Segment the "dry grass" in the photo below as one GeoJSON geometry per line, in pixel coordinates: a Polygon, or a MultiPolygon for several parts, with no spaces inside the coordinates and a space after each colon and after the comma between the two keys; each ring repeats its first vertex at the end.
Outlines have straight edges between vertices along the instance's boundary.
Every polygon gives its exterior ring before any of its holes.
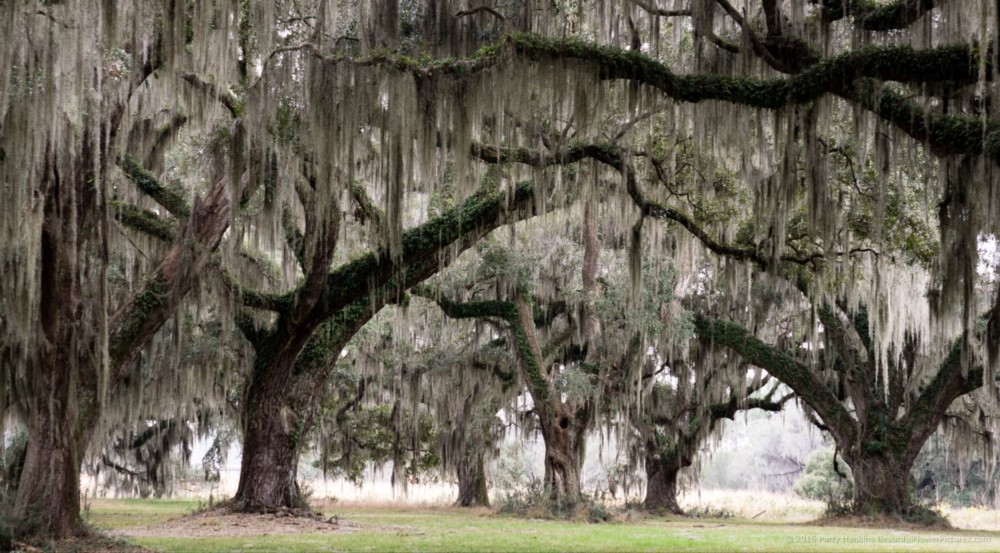
{"type": "Polygon", "coordinates": [[[691,490],[680,499],[681,506],[687,511],[695,510],[716,513],[724,512],[741,519],[780,522],[806,522],[818,519],[823,515],[824,507],[822,502],[803,499],[793,494],[785,494],[762,491],[734,490],[691,490]]]}
{"type": "Polygon", "coordinates": [[[988,509],[980,507],[967,507],[953,508],[944,504],[941,509],[954,528],[974,530],[1000,531],[1000,511],[988,509]]]}
{"type": "MultiPolygon", "coordinates": [[[[764,521],[797,523],[818,521],[824,516],[824,503],[817,501],[804,499],[792,493],[777,493],[762,491],[732,490],[690,490],[679,501],[685,510],[702,510],[715,513],[726,512],[738,518],[764,521]]],[[[936,507],[948,520],[954,528],[968,530],[1000,531],[1000,510],[993,510],[979,507],[953,507],[942,503],[936,507]]]]}

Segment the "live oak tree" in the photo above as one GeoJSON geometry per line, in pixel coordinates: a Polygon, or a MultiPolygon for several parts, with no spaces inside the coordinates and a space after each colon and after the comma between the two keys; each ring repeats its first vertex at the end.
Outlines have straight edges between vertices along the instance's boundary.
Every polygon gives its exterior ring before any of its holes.
{"type": "Polygon", "coordinates": [[[361,486],[369,470],[392,462],[392,484],[405,489],[409,482],[437,477],[457,479],[459,491],[456,506],[489,506],[485,464],[492,458],[501,434],[501,422],[497,415],[502,405],[512,405],[510,388],[514,377],[510,359],[500,344],[481,329],[441,324],[442,315],[436,307],[406,300],[405,308],[385,310],[363,328],[347,347],[332,375],[324,401],[317,433],[321,454],[320,463],[327,475],[342,474],[361,486]]]}
{"type": "Polygon", "coordinates": [[[152,81],[173,82],[178,72],[205,64],[204,53],[226,35],[224,6],[218,6],[218,24],[184,24],[204,12],[169,11],[158,5],[131,6],[124,11],[101,2],[9,2],[2,4],[3,48],[0,87],[0,180],[3,184],[2,248],[3,288],[0,297],[0,370],[3,374],[2,413],[14,412],[27,428],[28,443],[14,507],[17,534],[71,535],[80,529],[79,466],[108,399],[116,391],[142,349],[191,290],[230,223],[230,182],[208,172],[213,184],[191,203],[190,192],[163,188],[150,192],[170,200],[173,218],[161,230],[172,233],[167,248],[154,251],[155,261],[129,265],[144,271],[123,288],[108,282],[113,265],[127,246],[112,221],[117,207],[141,217],[142,206],[131,205],[129,187],[146,185],[130,155],[156,165],[188,116],[187,109],[198,110],[152,81]],[[122,173],[134,181],[126,185],[122,173]],[[117,159],[125,160],[119,173],[117,159]]]}
{"type": "Polygon", "coordinates": [[[506,247],[491,240],[470,262],[472,270],[449,269],[430,287],[416,287],[412,293],[435,300],[449,318],[479,320],[516,360],[518,382],[531,397],[530,411],[519,416],[542,436],[545,446],[545,487],[551,499],[561,504],[574,504],[582,498],[581,475],[586,437],[600,425],[617,424],[635,405],[636,387],[643,385],[637,376],[648,346],[685,342],[679,329],[679,314],[670,312],[672,274],[669,269],[649,270],[648,281],[637,298],[633,298],[626,251],[608,246],[625,241],[596,215],[614,210],[610,205],[585,207],[591,214],[575,233],[579,242],[553,239],[552,229],[561,226],[568,215],[561,214],[534,221],[518,231],[513,246],[506,247]]]}
{"type": "MultiPolygon", "coordinates": [[[[3,64],[1,109],[4,265],[2,328],[5,369],[29,376],[15,394],[24,399],[36,456],[62,460],[57,476],[36,465],[22,477],[24,493],[55,513],[75,512],[74,474],[85,442],[72,427],[95,414],[114,377],[181,300],[212,247],[197,248],[199,264],[165,264],[165,301],[138,293],[120,304],[109,301],[101,267],[107,267],[112,168],[122,148],[145,165],[148,148],[121,147],[133,135],[125,106],[152,81],[168,84],[140,107],[158,111],[158,98],[199,97],[199,108],[183,115],[208,127],[204,99],[223,105],[239,123],[231,126],[232,154],[217,204],[262,195],[262,210],[241,219],[223,255],[232,311],[257,351],[243,405],[244,463],[237,500],[250,508],[296,504],[295,463],[330,367],[352,334],[378,310],[496,227],[569,200],[559,168],[589,158],[620,174],[624,227],[639,219],[669,219],[715,253],[782,277],[787,263],[827,268],[807,287],[817,309],[847,295],[846,317],[857,318],[862,303],[875,316],[869,352],[884,373],[890,352],[904,351],[904,325],[896,305],[856,294],[828,275],[884,246],[890,179],[899,171],[927,176],[923,204],[941,224],[941,256],[931,265],[937,320],[961,329],[921,336],[924,344],[950,345],[959,336],[957,371],[966,388],[982,358],[983,380],[992,384],[1000,335],[1000,315],[987,316],[983,334],[975,328],[982,312],[973,301],[977,236],[995,231],[1000,128],[994,116],[997,7],[990,3],[915,1],[865,2],[693,1],[667,6],[651,1],[475,3],[441,0],[413,3],[366,0],[355,2],[171,2],[108,8],[97,2],[3,3],[3,64]],[[748,187],[753,224],[740,219],[704,221],[657,175],[654,143],[694,135],[694,150],[724,164],[748,187]],[[244,245],[286,263],[280,285],[249,282],[233,261],[244,245]],[[832,184],[830,164],[846,144],[876,179],[853,195],[832,184]],[[356,204],[382,222],[369,245],[346,254],[344,206],[356,204]],[[457,187],[452,204],[435,216],[406,220],[406,206],[448,182],[457,187]],[[863,197],[870,197],[869,232],[845,231],[845,214],[863,197]],[[500,180],[483,184],[481,162],[519,164],[500,180]],[[130,308],[154,310],[134,334],[130,308]],[[75,383],[87,383],[96,393],[72,400],[75,383]],[[297,142],[283,135],[297,119],[303,126],[297,142]],[[122,305],[121,318],[109,320],[112,305],[122,305]],[[980,335],[987,346],[977,357],[980,335]]],[[[203,232],[174,232],[210,247],[226,226],[206,224],[203,232]]],[[[192,217],[167,195],[162,208],[189,225],[222,217],[192,217]]],[[[870,282],[889,282],[894,271],[870,255],[870,282]]],[[[727,261],[715,272],[733,289],[742,266],[727,261]]],[[[839,411],[819,392],[805,402],[837,419],[839,411]]],[[[709,180],[685,194],[711,198],[717,191],[709,180]]],[[[73,526],[73,514],[53,517],[59,534],[73,526]]],[[[798,392],[800,371],[777,376],[798,392]]]]}
{"type": "MultiPolygon", "coordinates": [[[[822,164],[834,151],[824,151],[818,129],[830,124],[831,106],[842,101],[853,107],[861,134],[860,150],[874,152],[880,176],[890,157],[884,146],[870,146],[888,131],[897,142],[909,136],[928,146],[932,155],[981,154],[991,159],[991,125],[981,125],[969,110],[978,108],[970,93],[992,70],[991,60],[971,47],[934,47],[936,37],[955,33],[965,12],[944,5],[940,19],[914,34],[923,50],[887,45],[851,52],[845,41],[822,39],[850,28],[862,29],[862,43],[885,31],[909,28],[926,13],[926,6],[911,10],[905,1],[877,13],[847,6],[841,13],[831,4],[798,11],[770,2],[762,3],[766,37],[759,36],[744,13],[726,2],[664,12],[641,3],[624,10],[638,22],[625,34],[623,19],[602,18],[613,26],[596,23],[595,12],[583,11],[574,19],[556,9],[541,9],[537,19],[507,12],[502,19],[487,11],[449,19],[446,3],[434,4],[423,21],[437,51],[470,52],[469,34],[457,39],[461,27],[499,19],[509,27],[547,32],[567,22],[578,30],[600,29],[601,41],[630,45],[631,52],[603,48],[580,41],[513,34],[501,40],[498,46],[462,60],[423,64],[398,55],[376,56],[354,65],[348,60],[327,63],[330,69],[348,67],[348,73],[380,75],[384,83],[396,83],[390,96],[402,109],[390,108],[375,126],[404,134],[415,132],[405,115],[422,112],[405,109],[413,93],[436,122],[449,111],[457,86],[474,87],[483,80],[483,72],[511,67],[547,68],[536,75],[540,82],[555,75],[554,90],[561,93],[570,74],[577,82],[573,100],[586,108],[585,90],[601,88],[600,81],[627,80],[634,84],[625,91],[629,107],[647,106],[653,112],[659,96],[692,103],[710,100],[732,104],[734,108],[690,104],[668,111],[668,123],[656,130],[688,128],[704,139],[697,144],[719,157],[728,156],[744,160],[743,175],[750,177],[782,169],[753,192],[761,220],[760,237],[770,232],[771,240],[756,238],[752,248],[728,251],[740,259],[796,257],[786,252],[786,229],[794,214],[787,199],[798,187],[793,153],[800,153],[806,168],[807,223],[814,230],[822,230],[826,251],[834,251],[838,242],[831,237],[840,208],[831,202],[822,164]],[[908,101],[896,88],[875,86],[874,79],[904,83],[948,84],[944,102],[924,106],[908,101]],[[693,48],[663,48],[663,26],[678,31],[693,27],[696,39],[693,48]],[[783,116],[771,120],[737,106],[780,110],[783,116]],[[788,73],[791,77],[763,79],[743,77],[755,71],[788,73]],[[670,71],[668,63],[709,75],[684,76],[670,71]],[[746,140],[745,124],[732,124],[742,119],[750,122],[757,140],[746,140]],[[726,35],[741,34],[747,45],[725,40],[726,35]],[[808,41],[823,45],[810,50],[808,41]]],[[[626,190],[646,216],[672,219],[714,246],[726,246],[698,227],[697,221],[661,202],[645,198],[628,177],[628,154],[616,156],[600,145],[576,147],[564,144],[569,136],[582,137],[578,128],[586,127],[585,111],[580,109],[562,134],[538,133],[539,142],[518,154],[534,168],[591,156],[625,173],[626,190]]],[[[375,45],[394,48],[400,35],[391,2],[362,23],[369,28],[360,50],[375,45]]],[[[432,138],[425,118],[421,146],[452,147],[460,175],[468,136],[452,125],[432,138]]],[[[324,115],[341,130],[371,125],[368,108],[351,105],[349,110],[331,110],[324,115]],[[343,123],[355,111],[369,119],[355,125],[343,123]]],[[[409,150],[378,139],[389,182],[409,150]]],[[[506,150],[474,146],[472,154],[489,162],[508,154],[506,150]]],[[[399,210],[393,206],[399,193],[387,194],[385,204],[390,221],[399,210]]],[[[450,121],[479,123],[480,118],[459,107],[460,117],[450,121]]],[[[398,234],[391,223],[387,227],[389,255],[398,234]]],[[[992,25],[987,18],[979,29],[988,40],[992,25]]],[[[967,230],[962,248],[966,260],[971,256],[967,230]]],[[[323,159],[335,159],[348,139],[323,159]]],[[[990,201],[975,202],[978,209],[989,209],[990,201]]],[[[531,104],[528,97],[508,105],[531,104]]],[[[987,195],[990,184],[975,188],[987,195]]],[[[515,86],[510,93],[524,94],[515,86]]],[[[360,95],[376,99],[377,93],[360,95]]],[[[616,13],[615,2],[607,10],[616,13]]]]}
{"type": "Polygon", "coordinates": [[[779,394],[779,383],[767,375],[742,372],[742,377],[721,388],[713,383],[714,378],[722,378],[724,371],[701,368],[685,371],[671,371],[672,382],[654,380],[665,367],[650,363],[644,371],[643,379],[652,381],[646,388],[646,396],[640,408],[630,413],[633,426],[637,433],[635,446],[643,457],[646,476],[646,491],[642,507],[650,511],[684,515],[677,498],[680,471],[695,464],[697,456],[712,436],[721,430],[723,419],[733,419],[739,411],[755,409],[774,412],[781,411],[794,394],[779,394]],[[711,395],[721,396],[721,400],[713,401],[711,395]]]}

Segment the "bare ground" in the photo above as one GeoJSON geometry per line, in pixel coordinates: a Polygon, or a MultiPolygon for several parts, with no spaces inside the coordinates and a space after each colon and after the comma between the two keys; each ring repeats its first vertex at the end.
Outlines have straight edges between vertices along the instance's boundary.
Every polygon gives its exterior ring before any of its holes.
{"type": "Polygon", "coordinates": [[[125,528],[114,531],[114,535],[126,537],[169,537],[184,536],[195,537],[218,536],[257,536],[310,533],[341,533],[353,531],[353,525],[335,516],[326,518],[317,513],[308,514],[286,511],[262,514],[236,512],[226,506],[222,506],[192,514],[181,516],[151,525],[125,528]]]}

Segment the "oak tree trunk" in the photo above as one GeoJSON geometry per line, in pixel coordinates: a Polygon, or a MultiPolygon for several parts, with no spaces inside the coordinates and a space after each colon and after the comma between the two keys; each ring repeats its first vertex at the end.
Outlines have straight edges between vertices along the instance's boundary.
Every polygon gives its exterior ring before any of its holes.
{"type": "Polygon", "coordinates": [[[664,462],[647,458],[645,467],[647,479],[646,495],[643,504],[644,509],[656,512],[665,512],[677,515],[685,515],[679,504],[677,498],[677,479],[681,467],[675,462],[664,462]]]}
{"type": "MultiPolygon", "coordinates": [[[[100,376],[99,337],[92,329],[100,327],[89,308],[104,309],[100,299],[88,306],[83,293],[79,267],[82,238],[72,220],[87,220],[79,211],[81,207],[61,200],[60,189],[74,191],[72,182],[53,177],[46,190],[44,222],[41,235],[39,317],[41,336],[33,350],[21,359],[26,365],[26,419],[28,434],[24,467],[21,473],[14,504],[15,534],[22,537],[41,536],[56,538],[69,537],[81,530],[79,476],[81,461],[90,437],[89,432],[98,417],[98,380],[100,376]]],[[[85,191],[77,191],[82,198],[89,198],[85,191]]]]}
{"type": "Polygon", "coordinates": [[[578,419],[569,405],[558,401],[552,401],[546,406],[538,410],[545,447],[545,487],[551,500],[566,505],[576,505],[582,498],[581,473],[585,440],[586,424],[578,419]]]}
{"type": "Polygon", "coordinates": [[[32,385],[31,396],[28,401],[27,440],[24,464],[18,484],[14,507],[15,535],[61,538],[73,536],[82,530],[80,511],[80,477],[81,461],[90,437],[86,421],[93,420],[96,406],[89,402],[81,408],[78,398],[78,376],[75,363],[62,359],[58,352],[41,356],[53,370],[36,371],[37,379],[32,385]]]}
{"type": "Polygon", "coordinates": [[[462,507],[489,506],[488,487],[485,472],[484,455],[480,452],[464,456],[458,461],[456,469],[459,487],[459,495],[455,505],[462,507]]]}
{"type": "Polygon", "coordinates": [[[296,480],[303,423],[297,418],[284,399],[285,387],[278,382],[285,379],[275,377],[275,370],[268,374],[258,370],[257,374],[265,378],[253,378],[248,391],[244,416],[244,435],[239,486],[234,501],[239,509],[249,511],[271,511],[285,508],[294,509],[307,507],[296,480]]]}
{"type": "Polygon", "coordinates": [[[854,486],[854,513],[865,516],[882,515],[906,515],[911,509],[912,505],[909,493],[909,476],[913,460],[902,454],[892,455],[887,452],[873,453],[866,452],[846,459],[852,471],[854,486]]]}

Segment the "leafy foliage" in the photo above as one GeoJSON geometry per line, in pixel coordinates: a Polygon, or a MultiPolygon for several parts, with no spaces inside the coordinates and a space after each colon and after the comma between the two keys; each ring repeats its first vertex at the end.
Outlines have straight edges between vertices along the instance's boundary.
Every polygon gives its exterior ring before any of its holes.
{"type": "Polygon", "coordinates": [[[850,512],[853,499],[853,482],[850,475],[850,470],[844,462],[835,458],[835,451],[831,449],[822,449],[816,451],[807,458],[805,469],[794,487],[795,492],[805,498],[825,501],[827,515],[836,515],[850,512]]]}

